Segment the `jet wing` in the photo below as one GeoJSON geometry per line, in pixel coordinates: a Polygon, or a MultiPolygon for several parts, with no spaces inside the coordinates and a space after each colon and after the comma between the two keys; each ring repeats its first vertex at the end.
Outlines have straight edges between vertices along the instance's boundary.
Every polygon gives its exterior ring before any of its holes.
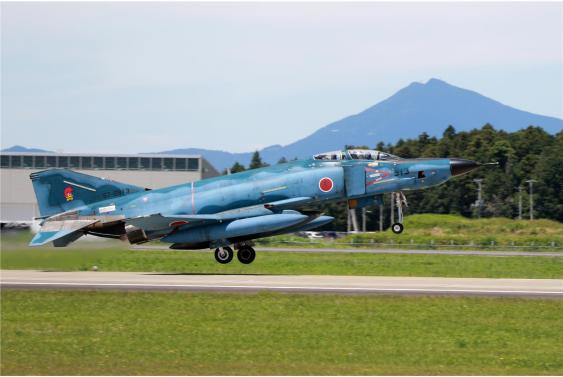
{"type": "Polygon", "coordinates": [[[38,246],[43,245],[49,242],[53,242],[55,247],[62,247],[79,238],[83,235],[82,229],[99,221],[98,219],[91,219],[87,220],[73,220],[51,221],[46,221],[39,231],[30,242],[29,246],[38,246]]]}
{"type": "Polygon", "coordinates": [[[223,221],[218,215],[169,215],[169,216],[158,213],[158,214],[127,219],[125,224],[135,226],[143,229],[146,231],[154,231],[169,228],[174,228],[188,224],[193,225],[201,225],[223,221]]]}
{"type": "Polygon", "coordinates": [[[244,218],[261,216],[271,214],[274,212],[280,212],[286,209],[295,208],[312,200],[310,197],[300,197],[272,202],[261,205],[239,208],[222,212],[216,214],[170,215],[160,213],[127,219],[126,224],[140,228],[147,232],[160,231],[168,229],[171,230],[181,226],[198,226],[244,218]]]}

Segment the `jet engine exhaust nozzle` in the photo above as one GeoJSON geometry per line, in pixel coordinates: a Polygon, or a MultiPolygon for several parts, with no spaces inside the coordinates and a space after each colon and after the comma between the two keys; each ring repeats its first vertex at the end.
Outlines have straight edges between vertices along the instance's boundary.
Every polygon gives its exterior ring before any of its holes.
{"type": "Polygon", "coordinates": [[[481,164],[475,161],[462,159],[450,159],[450,170],[452,176],[456,176],[464,174],[469,172],[479,167],[481,164]]]}

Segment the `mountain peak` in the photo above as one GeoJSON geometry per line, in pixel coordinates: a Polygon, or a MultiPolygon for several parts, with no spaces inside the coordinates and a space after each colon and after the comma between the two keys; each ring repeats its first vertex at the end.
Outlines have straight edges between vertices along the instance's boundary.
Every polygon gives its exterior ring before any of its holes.
{"type": "Polygon", "coordinates": [[[424,82],[415,81],[411,83],[407,86],[400,90],[398,91],[401,92],[405,90],[411,88],[416,89],[430,87],[452,87],[454,86],[450,84],[445,81],[435,78],[430,78],[429,80],[424,83],[424,82]]]}
{"type": "Polygon", "coordinates": [[[19,145],[14,145],[14,146],[7,148],[1,150],[1,152],[17,152],[36,153],[51,153],[53,152],[37,148],[29,148],[19,145]]]}
{"type": "Polygon", "coordinates": [[[425,85],[429,86],[430,85],[438,85],[453,86],[445,81],[435,78],[430,78],[426,83],[425,85]]]}

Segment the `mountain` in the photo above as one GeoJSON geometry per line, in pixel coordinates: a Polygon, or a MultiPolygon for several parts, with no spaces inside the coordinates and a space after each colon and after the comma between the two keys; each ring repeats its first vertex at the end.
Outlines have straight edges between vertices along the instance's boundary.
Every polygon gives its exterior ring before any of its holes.
{"type": "Polygon", "coordinates": [[[44,149],[32,148],[27,148],[23,146],[18,145],[14,145],[14,146],[7,148],[1,150],[1,152],[18,152],[39,153],[53,153],[52,151],[42,150],[44,149]]]}
{"type": "MultiPolygon", "coordinates": [[[[519,110],[506,105],[473,91],[454,86],[436,78],[424,83],[415,82],[400,90],[392,96],[361,112],[330,124],[302,139],[285,146],[275,145],[259,151],[263,160],[271,164],[277,162],[282,156],[290,159],[295,157],[302,158],[325,151],[342,149],[346,145],[367,145],[373,148],[378,142],[393,143],[400,139],[413,138],[424,132],[432,136],[440,136],[447,126],[451,124],[459,131],[468,131],[475,128],[479,128],[488,123],[492,124],[495,128],[511,132],[533,125],[541,127],[550,133],[557,133],[563,129],[563,120],[557,118],[539,115],[519,110]]],[[[167,151],[161,153],[182,154],[201,154],[219,170],[232,166],[235,161],[247,165],[250,161],[252,153],[231,153],[225,151],[188,148],[167,151]]]]}

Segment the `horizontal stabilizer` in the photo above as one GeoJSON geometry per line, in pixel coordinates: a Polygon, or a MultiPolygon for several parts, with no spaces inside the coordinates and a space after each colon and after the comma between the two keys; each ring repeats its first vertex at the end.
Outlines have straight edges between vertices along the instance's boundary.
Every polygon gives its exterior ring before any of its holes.
{"type": "Polygon", "coordinates": [[[50,242],[54,242],[54,246],[59,247],[65,246],[79,238],[83,235],[82,229],[100,220],[93,219],[95,220],[74,220],[54,221],[46,222],[30,242],[29,246],[39,246],[44,245],[50,242]]]}

